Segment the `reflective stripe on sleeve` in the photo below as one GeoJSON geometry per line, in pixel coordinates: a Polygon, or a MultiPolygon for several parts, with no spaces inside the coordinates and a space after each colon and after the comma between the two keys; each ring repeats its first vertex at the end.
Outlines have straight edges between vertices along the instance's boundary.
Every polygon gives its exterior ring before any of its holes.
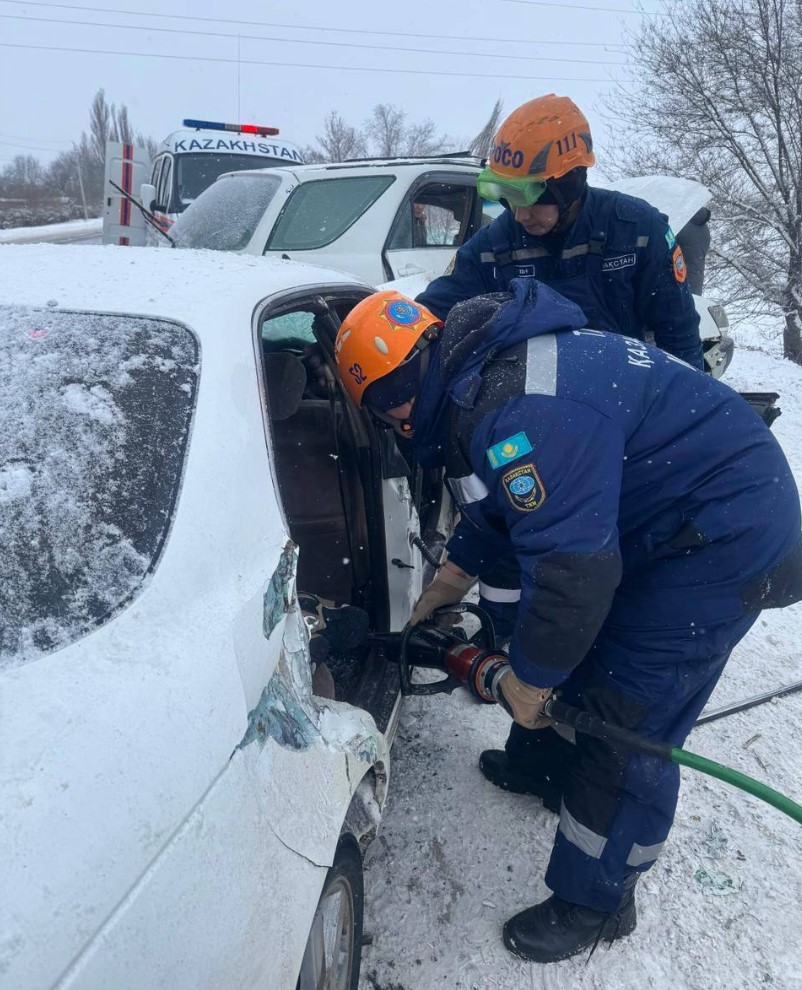
{"type": "Polygon", "coordinates": [[[500,603],[511,603],[518,602],[521,597],[521,589],[500,588],[486,584],[480,580],[478,585],[480,596],[491,602],[500,603]]]}
{"type": "Polygon", "coordinates": [[[557,343],[554,334],[549,334],[530,338],[527,343],[525,394],[556,395],[557,375],[557,343]]]}
{"type": "Polygon", "coordinates": [[[482,500],[488,495],[488,489],[482,480],[475,473],[470,475],[459,478],[447,478],[448,485],[457,501],[465,505],[482,500]]]}

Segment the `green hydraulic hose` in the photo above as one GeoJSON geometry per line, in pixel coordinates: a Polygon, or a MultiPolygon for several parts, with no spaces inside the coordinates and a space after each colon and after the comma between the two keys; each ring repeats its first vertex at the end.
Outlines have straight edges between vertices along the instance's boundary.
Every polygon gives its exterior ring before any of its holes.
{"type": "Polygon", "coordinates": [[[670,760],[676,764],[686,766],[726,782],[766,802],[802,824],[802,806],[765,784],[738,771],[678,747],[671,747],[670,760]]]}
{"type": "Polygon", "coordinates": [[[544,707],[544,713],[556,722],[572,727],[576,731],[601,739],[613,741],[635,751],[696,770],[726,782],[762,800],[802,824],[802,806],[770,787],[742,773],[699,755],[671,745],[646,739],[632,732],[610,724],[595,716],[558,701],[551,699],[544,707]]]}

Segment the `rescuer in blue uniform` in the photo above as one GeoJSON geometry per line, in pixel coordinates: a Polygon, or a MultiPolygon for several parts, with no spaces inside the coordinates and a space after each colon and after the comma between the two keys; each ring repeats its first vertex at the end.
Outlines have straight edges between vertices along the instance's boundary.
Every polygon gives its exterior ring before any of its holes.
{"type": "MultiPolygon", "coordinates": [[[[588,328],[580,307],[533,279],[519,279],[508,293],[487,294],[454,306],[444,327],[425,307],[388,291],[362,301],[343,321],[335,347],[340,376],[352,399],[410,439],[424,467],[443,465],[462,518],[448,545],[448,559],[418,601],[410,621],[415,624],[441,605],[458,601],[493,557],[512,552],[521,567],[522,597],[501,692],[516,723],[536,736],[560,737],[542,722],[542,706],[555,687],[567,702],[651,739],[682,745],[736,645],[763,610],[802,600],[802,549],[799,496],[783,451],[759,416],[731,388],[635,338],[588,328]]],[[[617,940],[636,928],[634,884],[658,857],[672,824],[679,786],[678,766],[578,734],[574,744],[546,745],[533,756],[528,772],[559,800],[560,821],[546,877],[552,897],[512,917],[504,927],[505,945],[517,955],[543,963],[569,957],[600,940],[617,940]]]]}
{"type": "Polygon", "coordinates": [[[551,286],[582,307],[588,327],[616,331],[642,340],[650,332],[658,346],[695,367],[704,368],[698,316],[688,284],[684,257],[664,216],[643,200],[619,192],[587,187],[587,168],[595,163],[589,124],[572,100],[552,94],[525,103],[504,121],[494,139],[487,166],[477,179],[477,190],[481,198],[506,203],[504,214],[479,231],[457,251],[451,272],[433,281],[417,300],[443,320],[455,303],[489,291],[506,291],[512,278],[532,277],[551,286]]]}
{"type": "MultiPolygon", "coordinates": [[[[504,201],[506,208],[501,216],[480,231],[458,250],[450,273],[432,282],[417,300],[443,320],[456,302],[484,293],[508,289],[511,278],[537,278],[581,306],[588,327],[614,331],[642,340],[649,331],[659,347],[695,367],[704,368],[697,313],[689,287],[684,257],[664,216],[645,201],[617,192],[587,186],[587,168],[595,163],[589,124],[572,100],[552,94],[525,103],[504,121],[495,137],[487,167],[477,180],[477,191],[483,199],[504,201]]],[[[507,641],[515,625],[521,582],[514,559],[500,557],[479,573],[480,604],[493,618],[500,644],[507,641]]],[[[527,790],[518,767],[533,739],[513,725],[505,751],[488,751],[479,762],[483,773],[497,785],[514,790],[527,790]]]]}

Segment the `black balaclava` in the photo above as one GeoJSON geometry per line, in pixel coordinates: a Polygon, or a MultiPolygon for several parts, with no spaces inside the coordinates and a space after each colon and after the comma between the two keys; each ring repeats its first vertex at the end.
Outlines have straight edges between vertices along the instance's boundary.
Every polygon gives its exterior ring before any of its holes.
{"type": "Polygon", "coordinates": [[[379,420],[391,426],[402,436],[411,436],[413,431],[412,420],[397,420],[387,414],[387,410],[401,406],[417,397],[429,366],[430,352],[427,345],[422,348],[415,347],[405,361],[395,370],[371,383],[365,391],[363,402],[379,420]]]}
{"type": "Polygon", "coordinates": [[[570,224],[568,218],[572,206],[583,197],[587,186],[587,167],[580,166],[555,179],[551,178],[546,181],[546,189],[537,201],[536,205],[557,205],[559,210],[558,220],[554,228],[545,237],[562,237],[566,232],[570,224]]]}

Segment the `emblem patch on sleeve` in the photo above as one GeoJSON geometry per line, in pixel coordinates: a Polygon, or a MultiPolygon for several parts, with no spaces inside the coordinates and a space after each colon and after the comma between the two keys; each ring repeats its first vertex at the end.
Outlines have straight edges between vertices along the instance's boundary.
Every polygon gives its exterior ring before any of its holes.
{"type": "Polygon", "coordinates": [[[665,237],[669,250],[673,250],[676,244],[676,238],[671,228],[672,227],[668,227],[665,234],[665,237]]]}
{"type": "Polygon", "coordinates": [[[515,509],[524,512],[528,512],[536,510],[545,502],[547,495],[541,479],[536,468],[533,463],[528,463],[507,471],[502,478],[502,484],[510,502],[515,509]]]}
{"type": "Polygon", "coordinates": [[[495,470],[531,452],[533,448],[525,432],[522,431],[488,448],[486,452],[490,465],[495,470]]]}
{"type": "Polygon", "coordinates": [[[677,245],[674,250],[672,257],[673,265],[673,270],[676,281],[681,284],[685,282],[687,277],[687,271],[683,254],[679,245],[677,245]]]}

